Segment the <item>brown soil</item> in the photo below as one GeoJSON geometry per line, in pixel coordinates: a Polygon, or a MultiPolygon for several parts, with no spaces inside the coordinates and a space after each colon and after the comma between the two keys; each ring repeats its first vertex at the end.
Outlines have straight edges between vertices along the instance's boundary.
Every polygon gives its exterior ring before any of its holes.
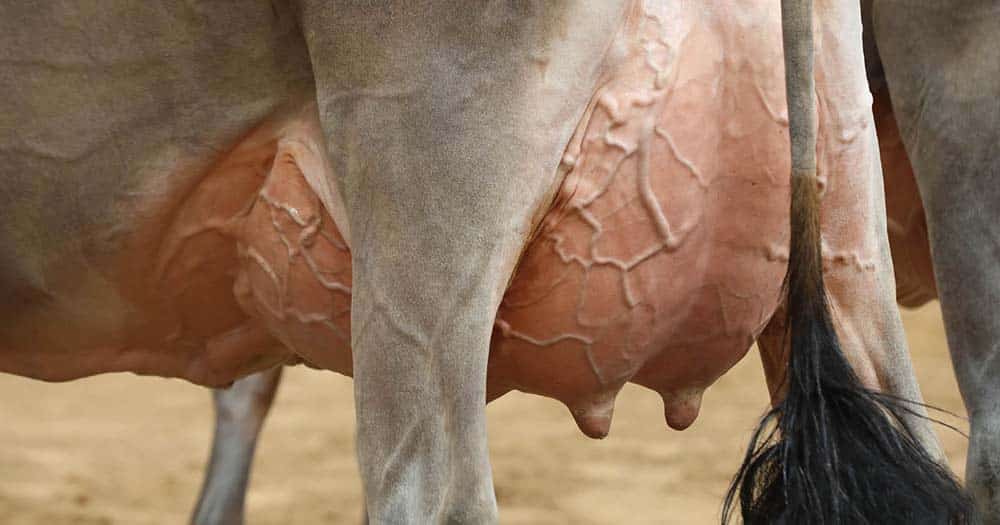
{"type": "MultiPolygon", "coordinates": [[[[665,427],[658,395],[632,386],[621,394],[611,434],[604,442],[587,439],[576,429],[567,411],[554,401],[521,394],[510,394],[488,407],[492,458],[503,524],[705,524],[717,522],[721,498],[741,456],[748,434],[767,403],[758,357],[753,352],[707,393],[700,418],[688,431],[676,432],[665,427]]],[[[61,384],[47,384],[0,374],[0,524],[183,524],[196,498],[208,449],[212,418],[209,392],[183,382],[118,374],[61,384]]],[[[249,524],[357,523],[361,506],[359,482],[353,449],[353,408],[351,382],[339,375],[296,368],[287,372],[258,451],[258,461],[248,501],[249,524]]],[[[904,314],[914,359],[927,401],[942,408],[964,414],[949,361],[937,305],[904,314]]],[[[952,431],[938,429],[954,470],[963,475],[966,440],[952,431]]],[[[945,418],[965,429],[964,420],[945,418]]]]}

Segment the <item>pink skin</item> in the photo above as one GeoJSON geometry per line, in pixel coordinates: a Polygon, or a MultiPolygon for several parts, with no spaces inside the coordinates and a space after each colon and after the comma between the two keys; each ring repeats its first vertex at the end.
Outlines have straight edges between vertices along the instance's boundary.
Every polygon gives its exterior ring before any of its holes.
{"type": "MultiPolygon", "coordinates": [[[[552,209],[525,255],[500,309],[491,358],[492,396],[513,388],[558,398],[567,405],[585,434],[598,437],[608,432],[616,392],[630,379],[658,391],[664,397],[666,421],[674,428],[687,428],[697,415],[702,391],[742,357],[775,308],[784,263],[774,255],[786,225],[787,169],[784,121],[769,110],[784,105],[781,83],[765,84],[750,71],[738,73],[726,84],[713,88],[715,81],[734,66],[717,61],[733,35],[695,26],[673,33],[654,17],[646,17],[639,28],[646,48],[595,95],[595,102],[564,157],[565,180],[552,209]],[[738,114],[728,115],[727,103],[742,108],[738,114]],[[712,88],[724,91],[717,97],[704,97],[712,88]],[[745,140],[752,134],[769,140],[745,140]],[[748,215],[728,213],[738,208],[748,215]]],[[[746,49],[766,46],[767,36],[745,35],[754,41],[746,49]]]]}

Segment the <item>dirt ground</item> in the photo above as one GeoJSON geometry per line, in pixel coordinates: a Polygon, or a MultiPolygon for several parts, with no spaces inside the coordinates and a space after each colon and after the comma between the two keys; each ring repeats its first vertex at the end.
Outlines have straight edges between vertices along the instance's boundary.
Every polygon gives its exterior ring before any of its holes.
{"type": "MultiPolygon", "coordinates": [[[[513,393],[489,406],[490,445],[503,524],[705,524],[717,522],[721,498],[741,456],[748,434],[767,403],[758,355],[754,351],[707,393],[700,418],[687,432],[670,431],[664,424],[659,396],[634,386],[626,389],[619,398],[611,435],[603,441],[588,440],[578,431],[564,408],[551,400],[513,393]]],[[[0,374],[0,524],[184,524],[195,500],[209,446],[211,412],[209,392],[183,382],[115,374],[64,384],[46,384],[0,374]]],[[[357,523],[361,506],[358,475],[353,452],[354,421],[350,381],[340,376],[297,368],[287,372],[263,436],[248,501],[249,524],[357,523]]],[[[948,358],[937,305],[903,314],[924,393],[930,403],[958,413],[963,411],[948,358]]],[[[952,431],[938,429],[954,470],[963,475],[966,440],[952,431]]],[[[961,419],[947,418],[966,429],[961,419]]]]}

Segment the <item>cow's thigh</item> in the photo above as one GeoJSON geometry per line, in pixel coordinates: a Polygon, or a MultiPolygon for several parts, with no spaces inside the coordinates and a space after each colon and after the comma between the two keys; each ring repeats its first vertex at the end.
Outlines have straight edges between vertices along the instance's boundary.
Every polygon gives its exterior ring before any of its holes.
{"type": "Polygon", "coordinates": [[[256,443],[265,418],[270,408],[281,377],[281,366],[240,379],[229,388],[214,390],[213,397],[216,417],[211,456],[209,464],[196,508],[192,517],[192,523],[198,525],[238,525],[243,523],[245,499],[256,443]]]}

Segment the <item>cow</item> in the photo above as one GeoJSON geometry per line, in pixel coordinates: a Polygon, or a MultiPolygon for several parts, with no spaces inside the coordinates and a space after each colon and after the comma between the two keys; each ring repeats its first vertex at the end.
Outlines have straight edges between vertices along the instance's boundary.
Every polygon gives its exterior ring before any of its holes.
{"type": "Polygon", "coordinates": [[[878,157],[865,79],[859,6],[823,2],[815,19],[807,0],[782,0],[781,9],[738,0],[651,1],[467,2],[245,2],[208,4],[84,3],[11,4],[0,7],[0,156],[3,186],[0,190],[0,370],[52,382],[115,371],[176,377],[215,388],[276,365],[301,362],[354,376],[359,460],[369,518],[376,523],[491,523],[498,519],[486,446],[484,403],[514,389],[549,396],[565,404],[584,433],[598,438],[608,432],[616,392],[629,380],[661,393],[668,425],[683,429],[697,416],[701,392],[759,342],[774,406],[757,431],[727,499],[725,516],[739,510],[745,523],[945,522],[970,520],[969,502],[941,462],[908,360],[894,295],[878,157]],[[814,72],[813,25],[819,28],[814,72]]]}
{"type": "MultiPolygon", "coordinates": [[[[920,31],[926,49],[936,52],[914,55],[903,51],[892,57],[903,83],[917,79],[916,87],[932,83],[936,98],[951,102],[946,105],[934,104],[923,108],[927,116],[910,115],[912,148],[944,148],[941,137],[965,136],[959,130],[987,136],[986,140],[966,139],[961,142],[969,158],[995,161],[981,168],[972,161],[951,159],[959,165],[946,175],[955,179],[961,172],[978,177],[961,196],[961,203],[972,203],[975,210],[989,212],[1000,202],[995,193],[998,155],[995,150],[1000,138],[991,138],[1000,128],[995,101],[1000,99],[997,82],[975,84],[982,94],[959,111],[954,91],[975,80],[956,72],[953,83],[941,83],[942,74],[926,76],[926,72],[950,67],[958,56],[997,49],[1000,42],[992,43],[1000,33],[1000,19],[992,17],[956,20],[954,12],[938,19],[935,10],[921,11],[921,17],[908,18],[905,12],[915,6],[881,1],[879,5],[881,16],[892,23],[907,21],[904,27],[889,24],[879,31],[880,39],[897,48],[909,42],[916,24],[937,28],[936,32],[920,31]],[[957,50],[946,36],[957,35],[974,46],[957,50]],[[925,122],[949,122],[942,133],[933,128],[920,135],[925,122]],[[965,28],[970,25],[997,29],[993,31],[976,31],[965,28]],[[940,63],[927,63],[927,57],[935,57],[940,63]],[[966,127],[966,121],[980,124],[966,127]]],[[[895,119],[884,67],[876,45],[872,0],[861,2],[867,75],[874,98],[874,113],[884,177],[888,231],[895,277],[897,303],[913,309],[938,298],[925,213],[917,183],[895,119]]],[[[214,392],[216,428],[209,468],[193,521],[197,523],[240,522],[255,441],[280,379],[280,369],[273,369],[239,380],[232,389],[214,392]]],[[[983,331],[980,341],[960,320],[969,318],[962,306],[985,297],[972,290],[983,290],[987,299],[1000,296],[989,271],[1000,266],[999,258],[981,254],[966,263],[975,267],[947,280],[953,283],[974,270],[976,288],[952,286],[958,296],[946,303],[956,311],[948,317],[955,353],[956,369],[965,394],[979,410],[970,410],[972,443],[966,472],[988,523],[1000,522],[1000,505],[992,497],[994,479],[1000,479],[995,466],[1000,435],[989,424],[990,391],[986,375],[969,373],[973,369],[985,370],[985,362],[993,352],[974,351],[977,346],[1000,340],[1000,332],[982,318],[977,328],[983,331]]],[[[978,231],[961,222],[949,205],[931,217],[946,231],[978,231]]],[[[949,235],[941,237],[938,257],[947,260],[941,266],[952,269],[964,262],[950,259],[969,250],[954,250],[944,244],[958,240],[949,235]]],[[[906,91],[891,89],[897,98],[912,97],[921,92],[908,84],[906,91]]],[[[928,179],[945,177],[940,166],[932,162],[928,179]]],[[[996,65],[988,61],[968,70],[990,79],[989,72],[981,73],[984,66],[996,65]]],[[[986,239],[997,238],[990,222],[976,226],[987,231],[986,239]]],[[[923,181],[927,194],[945,191],[938,185],[923,181]]],[[[904,102],[919,108],[920,100],[904,102]]]]}
{"type": "Polygon", "coordinates": [[[898,0],[865,0],[862,4],[866,25],[868,69],[880,103],[876,108],[888,139],[886,182],[899,192],[894,203],[899,220],[889,226],[894,252],[899,253],[896,272],[902,276],[901,303],[916,306],[939,297],[950,353],[971,427],[965,480],[987,524],[1000,524],[1000,370],[997,365],[1000,348],[1000,238],[1000,65],[996,50],[1000,47],[1000,9],[995,1],[909,2],[898,0]]]}

